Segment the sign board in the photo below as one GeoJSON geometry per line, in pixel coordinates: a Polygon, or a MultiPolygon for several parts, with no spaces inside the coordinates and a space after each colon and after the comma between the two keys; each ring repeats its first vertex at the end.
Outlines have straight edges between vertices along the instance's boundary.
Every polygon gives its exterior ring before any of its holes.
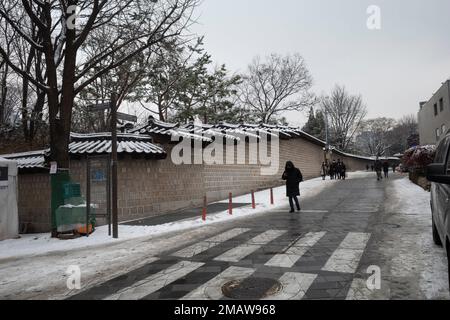
{"type": "Polygon", "coordinates": [[[121,120],[132,122],[137,122],[137,116],[135,116],[119,112],[117,112],[117,118],[121,120]]]}
{"type": "Polygon", "coordinates": [[[8,167],[0,167],[0,187],[4,187],[8,186],[8,167]]]}
{"type": "Polygon", "coordinates": [[[91,181],[94,182],[102,182],[107,181],[106,177],[106,173],[105,170],[101,169],[93,169],[95,170],[91,171],[91,181]]]}
{"type": "Polygon", "coordinates": [[[51,162],[50,165],[51,166],[50,169],[50,174],[56,174],[57,172],[57,162],[51,162]]]}

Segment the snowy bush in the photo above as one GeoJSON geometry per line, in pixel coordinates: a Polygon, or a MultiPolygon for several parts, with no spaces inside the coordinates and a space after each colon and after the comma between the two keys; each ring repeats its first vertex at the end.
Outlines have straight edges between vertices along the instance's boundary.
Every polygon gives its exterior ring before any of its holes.
{"type": "Polygon", "coordinates": [[[418,171],[423,171],[429,164],[433,163],[435,157],[436,149],[435,145],[427,145],[423,146],[418,146],[408,149],[404,154],[402,161],[404,166],[411,170],[418,171]]]}

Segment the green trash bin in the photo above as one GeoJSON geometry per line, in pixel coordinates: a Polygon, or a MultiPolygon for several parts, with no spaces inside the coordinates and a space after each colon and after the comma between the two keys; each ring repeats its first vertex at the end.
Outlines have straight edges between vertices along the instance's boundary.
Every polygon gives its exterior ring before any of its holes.
{"type": "MultiPolygon", "coordinates": [[[[83,229],[86,230],[86,203],[78,205],[67,204],[59,207],[56,211],[56,216],[57,232],[66,232],[83,229]]],[[[93,214],[90,218],[89,224],[94,228],[95,224],[94,208],[95,207],[91,206],[91,213],[93,214]]]]}
{"type": "Polygon", "coordinates": [[[70,182],[70,175],[68,170],[58,170],[57,174],[51,174],[51,191],[52,189],[51,198],[51,209],[52,217],[51,215],[52,236],[56,236],[57,225],[56,220],[56,210],[61,206],[65,204],[64,197],[64,185],[70,182]]]}

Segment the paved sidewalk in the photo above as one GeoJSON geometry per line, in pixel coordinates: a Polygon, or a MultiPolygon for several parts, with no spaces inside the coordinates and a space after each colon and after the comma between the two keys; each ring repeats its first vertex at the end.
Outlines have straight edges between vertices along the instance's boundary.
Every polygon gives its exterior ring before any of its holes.
{"type": "MultiPolygon", "coordinates": [[[[198,208],[186,209],[179,211],[175,213],[158,216],[143,218],[123,223],[120,225],[139,226],[153,226],[160,225],[173,222],[181,221],[186,219],[195,218],[201,217],[203,207],[198,208]]],[[[207,214],[213,214],[222,212],[228,210],[228,203],[219,202],[215,203],[208,204],[207,209],[207,214]]],[[[249,206],[251,206],[251,203],[233,203],[233,209],[249,206]]]]}

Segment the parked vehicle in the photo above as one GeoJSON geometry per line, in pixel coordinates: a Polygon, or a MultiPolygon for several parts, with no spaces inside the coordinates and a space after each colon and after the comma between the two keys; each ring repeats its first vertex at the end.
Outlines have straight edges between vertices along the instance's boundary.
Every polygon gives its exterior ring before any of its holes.
{"type": "Polygon", "coordinates": [[[427,179],[432,182],[431,189],[431,201],[430,201],[432,213],[432,227],[433,239],[436,245],[440,245],[444,247],[448,259],[449,287],[450,285],[450,154],[449,150],[450,146],[450,133],[445,138],[441,140],[437,148],[434,162],[427,167],[427,179]]]}

